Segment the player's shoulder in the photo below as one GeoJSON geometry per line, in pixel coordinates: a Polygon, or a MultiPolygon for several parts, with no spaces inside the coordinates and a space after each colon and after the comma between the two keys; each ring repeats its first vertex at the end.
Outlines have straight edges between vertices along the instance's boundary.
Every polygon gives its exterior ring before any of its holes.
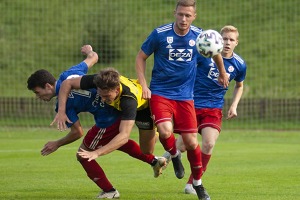
{"type": "Polygon", "coordinates": [[[236,60],[236,61],[242,65],[246,65],[246,64],[243,58],[239,55],[235,53],[233,53],[233,57],[232,58],[236,60]]]}
{"type": "Polygon", "coordinates": [[[173,29],[173,23],[167,23],[169,24],[165,24],[160,26],[156,28],[155,29],[156,33],[159,33],[157,34],[167,32],[173,29]]]}
{"type": "Polygon", "coordinates": [[[190,30],[198,35],[199,34],[203,31],[203,29],[199,27],[192,25],[191,24],[190,30]]]}

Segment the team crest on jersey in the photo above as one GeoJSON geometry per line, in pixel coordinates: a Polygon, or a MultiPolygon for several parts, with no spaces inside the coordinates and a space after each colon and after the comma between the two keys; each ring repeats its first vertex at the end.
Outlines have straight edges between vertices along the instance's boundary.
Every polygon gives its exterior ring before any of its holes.
{"type": "Polygon", "coordinates": [[[191,61],[192,59],[193,53],[193,49],[169,49],[169,60],[172,61],[191,61]]]}
{"type": "Polygon", "coordinates": [[[191,47],[195,46],[195,40],[191,40],[190,39],[189,44],[191,47]]]}
{"type": "Polygon", "coordinates": [[[228,69],[229,72],[233,72],[234,71],[234,67],[233,66],[229,66],[228,69]]]}
{"type": "Polygon", "coordinates": [[[166,48],[172,48],[171,44],[173,43],[173,37],[167,37],[167,42],[168,44],[166,48]]]}

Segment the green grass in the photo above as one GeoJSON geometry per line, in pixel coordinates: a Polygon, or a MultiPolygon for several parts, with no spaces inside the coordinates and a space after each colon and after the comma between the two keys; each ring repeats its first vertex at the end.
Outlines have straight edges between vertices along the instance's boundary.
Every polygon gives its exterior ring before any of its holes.
{"type": "MultiPolygon", "coordinates": [[[[203,177],[203,181],[212,199],[219,200],[253,200],[257,199],[272,200],[292,200],[300,199],[299,194],[300,183],[299,181],[300,173],[299,169],[300,163],[299,157],[300,149],[299,143],[300,139],[300,133],[291,131],[281,131],[223,130],[214,150],[214,153],[207,171],[203,177]]],[[[75,158],[75,153],[81,141],[77,141],[67,146],[61,148],[56,152],[46,157],[42,157],[39,152],[46,142],[63,136],[67,132],[59,132],[54,129],[24,128],[0,128],[0,156],[1,160],[0,165],[0,199],[8,200],[19,199],[30,200],[49,199],[93,199],[99,191],[93,182],[88,179],[80,165],[75,158]]],[[[186,168],[186,177],[181,180],[176,179],[171,166],[157,179],[153,178],[152,170],[148,165],[133,159],[123,153],[116,151],[110,154],[97,159],[105,171],[109,179],[119,191],[123,200],[169,200],[196,199],[195,196],[182,194],[183,188],[189,173],[188,163],[184,155],[183,162],[186,168]]],[[[160,143],[157,143],[155,153],[159,156],[164,152],[160,143]]],[[[132,138],[137,140],[137,134],[133,131],[132,138]]]]}

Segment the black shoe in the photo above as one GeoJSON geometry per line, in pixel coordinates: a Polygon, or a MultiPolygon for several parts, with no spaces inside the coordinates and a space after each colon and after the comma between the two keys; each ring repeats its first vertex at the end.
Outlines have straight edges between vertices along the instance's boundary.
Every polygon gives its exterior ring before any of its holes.
{"type": "Polygon", "coordinates": [[[172,161],[175,174],[178,179],[182,179],[184,176],[184,168],[181,161],[181,154],[179,151],[179,153],[176,157],[172,158],[172,161]]]}
{"type": "Polygon", "coordinates": [[[195,190],[199,199],[200,200],[211,200],[210,197],[205,189],[202,184],[201,185],[195,186],[193,184],[193,187],[195,190]]]}

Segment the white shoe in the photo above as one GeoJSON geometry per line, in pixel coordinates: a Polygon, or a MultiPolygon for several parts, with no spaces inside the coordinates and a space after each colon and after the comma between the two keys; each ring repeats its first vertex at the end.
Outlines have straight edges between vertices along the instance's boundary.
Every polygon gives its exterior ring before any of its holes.
{"type": "Polygon", "coordinates": [[[162,170],[163,168],[166,164],[166,159],[163,157],[157,157],[159,158],[155,158],[157,159],[157,163],[152,167],[154,172],[154,177],[157,178],[161,173],[162,175],[162,170]]]}
{"type": "Polygon", "coordinates": [[[197,195],[197,194],[194,188],[193,188],[192,184],[186,184],[186,185],[184,189],[184,193],[186,194],[190,194],[197,195]]]}
{"type": "Polygon", "coordinates": [[[162,156],[166,159],[166,165],[161,169],[165,170],[170,162],[171,162],[171,154],[170,153],[166,151],[162,156]]]}
{"type": "Polygon", "coordinates": [[[103,192],[105,191],[100,192],[98,196],[95,198],[102,199],[119,199],[120,195],[118,191],[116,189],[115,191],[107,192],[103,192]]]}

